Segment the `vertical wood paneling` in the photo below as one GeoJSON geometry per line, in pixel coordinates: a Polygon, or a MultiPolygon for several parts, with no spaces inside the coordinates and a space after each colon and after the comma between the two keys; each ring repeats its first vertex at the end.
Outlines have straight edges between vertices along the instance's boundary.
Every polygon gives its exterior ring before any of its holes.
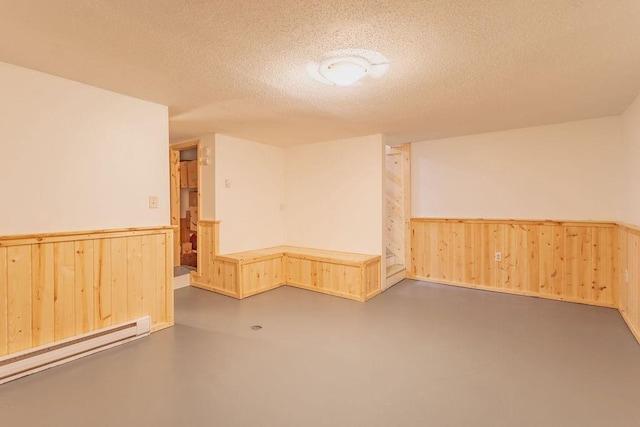
{"type": "Polygon", "coordinates": [[[127,318],[139,318],[144,313],[143,308],[143,288],[142,284],[143,270],[142,247],[142,236],[136,236],[126,239],[127,245],[127,305],[128,309],[127,314],[127,318]]]}
{"type": "Polygon", "coordinates": [[[111,239],[100,239],[95,241],[94,254],[94,274],[96,280],[94,290],[94,324],[96,328],[103,328],[112,325],[112,298],[111,259],[111,239]]]}
{"type": "Polygon", "coordinates": [[[628,242],[629,234],[628,230],[622,227],[619,227],[617,233],[618,236],[617,241],[618,275],[618,306],[621,312],[628,313],[628,284],[626,276],[629,271],[628,242]]]}
{"type": "Polygon", "coordinates": [[[200,275],[208,281],[210,285],[210,279],[212,276],[211,265],[210,261],[213,260],[213,257],[209,258],[209,254],[211,251],[211,247],[213,228],[209,224],[205,224],[200,221],[198,223],[198,259],[197,263],[199,276],[200,275]]]}
{"type": "Polygon", "coordinates": [[[413,269],[414,277],[439,282],[527,295],[537,295],[550,298],[612,306],[616,303],[615,271],[617,267],[614,250],[614,245],[617,238],[614,224],[563,223],[524,221],[438,220],[415,219],[411,225],[413,269]],[[501,252],[502,261],[494,261],[495,252],[501,252]]]}
{"type": "Polygon", "coordinates": [[[150,315],[155,325],[159,321],[157,302],[158,297],[157,292],[158,284],[157,275],[157,265],[163,266],[163,263],[159,263],[157,254],[158,246],[156,240],[159,236],[162,240],[164,236],[147,235],[141,237],[142,241],[142,281],[141,285],[142,297],[142,312],[150,315]]]}
{"type": "Polygon", "coordinates": [[[38,346],[55,340],[54,323],[54,247],[52,243],[38,244],[32,246],[32,329],[33,333],[32,342],[32,346],[38,346]]]}
{"type": "Polygon", "coordinates": [[[0,237],[0,356],[39,346],[147,315],[151,316],[155,329],[166,327],[173,322],[172,287],[166,284],[172,280],[172,248],[171,229],[163,228],[139,232],[130,230],[122,231],[106,231],[39,236],[0,237]]]}
{"type": "Polygon", "coordinates": [[[55,340],[60,340],[71,337],[75,334],[75,248],[73,240],[66,242],[62,242],[54,243],[54,332],[55,340]]]}
{"type": "Polygon", "coordinates": [[[3,247],[0,247],[0,356],[6,355],[8,352],[8,275],[7,248],[3,247]]]}
{"type": "Polygon", "coordinates": [[[564,277],[565,240],[565,235],[563,227],[559,226],[552,226],[552,235],[553,237],[552,242],[553,252],[552,257],[553,267],[553,272],[550,279],[551,287],[551,292],[554,296],[558,297],[562,296],[564,277]]]}
{"type": "Polygon", "coordinates": [[[540,242],[539,240],[540,232],[537,225],[529,225],[527,228],[527,254],[528,260],[527,264],[528,272],[528,288],[531,293],[535,295],[540,293],[540,242]]]}
{"type": "Polygon", "coordinates": [[[627,312],[630,320],[635,327],[636,331],[640,331],[640,270],[639,266],[640,262],[640,256],[639,245],[640,237],[636,234],[629,234],[628,243],[629,271],[628,277],[629,277],[627,293],[628,300],[627,307],[627,312]]]}
{"type": "Polygon", "coordinates": [[[172,238],[172,234],[159,235],[154,236],[156,237],[156,276],[157,280],[156,291],[156,297],[157,303],[156,308],[158,319],[158,323],[168,323],[173,324],[173,275],[167,271],[172,271],[171,265],[169,261],[172,257],[166,254],[171,251],[173,246],[172,238]]]}
{"type": "Polygon", "coordinates": [[[94,306],[95,302],[94,267],[94,240],[75,241],[75,287],[75,334],[81,334],[86,333],[95,329],[94,306]]]}
{"type": "Polygon", "coordinates": [[[111,239],[111,284],[112,306],[112,323],[117,324],[127,320],[128,306],[128,301],[127,282],[128,278],[127,247],[127,238],[115,238],[111,239]]]}
{"type": "Polygon", "coordinates": [[[552,277],[555,273],[553,259],[554,254],[553,243],[553,227],[546,225],[540,225],[537,227],[538,233],[538,237],[539,247],[538,258],[539,262],[538,266],[540,283],[539,288],[540,295],[548,295],[552,294],[552,277]]]}
{"type": "Polygon", "coordinates": [[[27,349],[32,346],[32,303],[31,266],[32,262],[31,255],[31,246],[19,246],[9,247],[7,253],[7,288],[8,300],[7,309],[8,323],[7,327],[8,333],[8,353],[13,353],[27,349]]]}

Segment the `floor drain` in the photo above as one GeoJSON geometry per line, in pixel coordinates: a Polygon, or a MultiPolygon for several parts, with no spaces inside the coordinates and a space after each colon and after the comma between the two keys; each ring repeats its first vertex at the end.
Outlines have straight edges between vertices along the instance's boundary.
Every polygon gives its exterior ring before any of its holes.
{"type": "Polygon", "coordinates": [[[258,325],[255,325],[251,326],[251,329],[255,331],[261,330],[262,328],[262,326],[258,325]]]}

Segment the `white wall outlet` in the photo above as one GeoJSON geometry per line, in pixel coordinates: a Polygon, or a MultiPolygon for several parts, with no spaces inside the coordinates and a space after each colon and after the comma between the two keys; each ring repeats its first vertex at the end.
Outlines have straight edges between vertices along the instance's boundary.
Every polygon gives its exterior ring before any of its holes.
{"type": "Polygon", "coordinates": [[[629,280],[629,274],[628,269],[625,269],[625,275],[624,273],[625,281],[627,284],[629,280]]]}
{"type": "Polygon", "coordinates": [[[501,252],[495,252],[494,256],[494,260],[497,262],[503,261],[502,260],[502,256],[501,252]]]}
{"type": "Polygon", "coordinates": [[[152,209],[157,209],[158,207],[158,197],[156,196],[149,196],[149,208],[152,209]]]}
{"type": "Polygon", "coordinates": [[[231,188],[231,180],[229,179],[225,179],[225,188],[231,188]]]}

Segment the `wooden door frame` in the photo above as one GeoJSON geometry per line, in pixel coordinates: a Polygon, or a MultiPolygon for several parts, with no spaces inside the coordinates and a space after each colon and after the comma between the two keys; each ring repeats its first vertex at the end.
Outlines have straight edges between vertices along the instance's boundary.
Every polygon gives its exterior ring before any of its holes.
{"type": "Polygon", "coordinates": [[[201,144],[200,140],[193,140],[169,145],[170,186],[170,222],[174,229],[174,251],[173,263],[175,268],[180,265],[180,192],[180,152],[189,149],[196,148],[197,152],[197,173],[198,179],[197,202],[198,212],[200,215],[201,191],[200,193],[201,183],[201,144]]]}

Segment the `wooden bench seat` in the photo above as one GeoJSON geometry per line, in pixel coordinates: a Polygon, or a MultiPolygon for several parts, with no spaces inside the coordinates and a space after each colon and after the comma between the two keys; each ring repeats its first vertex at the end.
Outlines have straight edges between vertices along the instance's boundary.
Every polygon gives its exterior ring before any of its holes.
{"type": "Polygon", "coordinates": [[[360,301],[364,301],[380,293],[380,256],[351,253],[287,246],[274,247],[230,254],[216,255],[207,260],[203,259],[198,273],[192,274],[192,285],[240,299],[276,288],[283,285],[288,285],[360,301]]]}

